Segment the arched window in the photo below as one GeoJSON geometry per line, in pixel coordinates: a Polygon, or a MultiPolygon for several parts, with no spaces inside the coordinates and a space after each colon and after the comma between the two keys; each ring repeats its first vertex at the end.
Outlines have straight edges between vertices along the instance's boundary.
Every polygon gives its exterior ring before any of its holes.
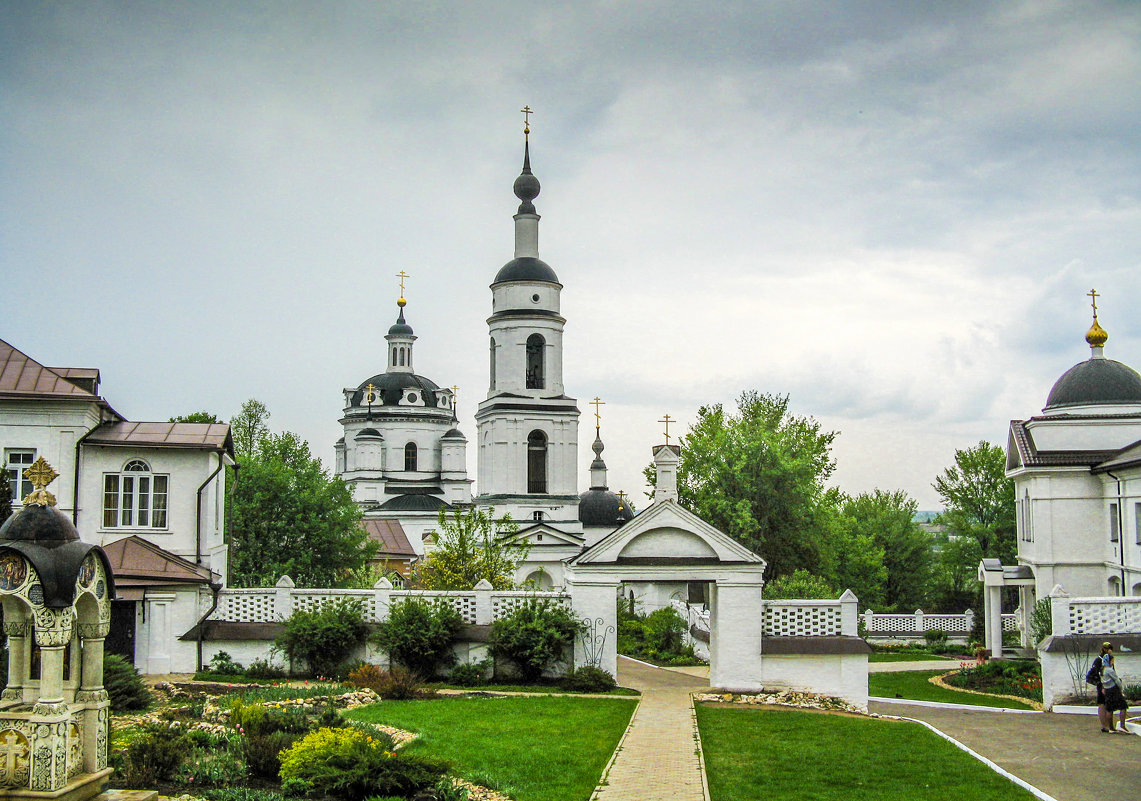
{"type": "Polygon", "coordinates": [[[107,473],[104,478],[104,527],[167,528],[167,505],[169,476],[153,474],[149,465],[143,460],[135,459],[127,462],[120,473],[107,473]]]}
{"type": "Polygon", "coordinates": [[[547,493],[547,437],[542,431],[536,430],[530,433],[528,437],[528,456],[527,460],[528,472],[528,493],[547,493]]]}
{"type": "Polygon", "coordinates": [[[399,352],[399,365],[404,367],[405,363],[405,356],[404,349],[400,347],[399,352]]]}
{"type": "Polygon", "coordinates": [[[527,365],[526,370],[526,389],[545,389],[545,371],[544,367],[545,349],[545,340],[540,334],[533,334],[527,339],[526,350],[527,365]]]}
{"type": "Polygon", "coordinates": [[[496,344],[494,338],[490,338],[490,388],[494,390],[496,382],[496,344]]]}
{"type": "Polygon", "coordinates": [[[413,441],[406,444],[404,451],[404,470],[408,472],[413,472],[417,470],[417,446],[413,441]]]}

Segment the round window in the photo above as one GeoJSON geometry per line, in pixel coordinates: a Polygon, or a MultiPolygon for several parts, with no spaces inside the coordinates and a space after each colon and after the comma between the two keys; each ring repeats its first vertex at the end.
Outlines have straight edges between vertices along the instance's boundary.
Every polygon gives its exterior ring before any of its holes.
{"type": "Polygon", "coordinates": [[[408,403],[417,403],[417,395],[414,393],[409,393],[406,398],[408,403]]]}
{"type": "Polygon", "coordinates": [[[540,302],[540,295],[536,293],[532,295],[532,301],[536,303],[540,302]]]}

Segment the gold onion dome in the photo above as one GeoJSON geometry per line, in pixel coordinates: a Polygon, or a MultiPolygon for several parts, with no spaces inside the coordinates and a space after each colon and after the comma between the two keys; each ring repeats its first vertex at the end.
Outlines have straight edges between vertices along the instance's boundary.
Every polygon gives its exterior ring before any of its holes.
{"type": "Polygon", "coordinates": [[[1092,325],[1084,338],[1091,347],[1103,347],[1108,339],[1108,334],[1100,325],[1095,315],[1092,325]]]}

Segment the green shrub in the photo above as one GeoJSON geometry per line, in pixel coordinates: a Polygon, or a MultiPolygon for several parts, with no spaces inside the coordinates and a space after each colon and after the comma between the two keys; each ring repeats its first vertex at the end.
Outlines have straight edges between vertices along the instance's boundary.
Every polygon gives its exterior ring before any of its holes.
{"type": "Polygon", "coordinates": [[[983,692],[1017,696],[1042,701],[1042,687],[1041,670],[1039,664],[1035,661],[996,660],[962,670],[947,677],[946,682],[950,685],[983,692]]]}
{"type": "Polygon", "coordinates": [[[267,790],[242,787],[207,789],[199,795],[209,801],[283,801],[283,794],[267,790]]]}
{"type": "Polygon", "coordinates": [[[659,664],[682,665],[705,664],[696,656],[692,644],[685,644],[686,622],[672,607],[665,607],[645,616],[636,612],[628,601],[621,601],[618,608],[618,625],[617,648],[619,653],[655,662],[659,664]]]}
{"type": "Polygon", "coordinates": [[[1141,684],[1133,684],[1129,685],[1125,685],[1123,689],[1123,694],[1125,698],[1131,701],[1141,701],[1141,684]]]}
{"type": "Polygon", "coordinates": [[[129,743],[121,753],[121,777],[124,784],[131,787],[147,787],[159,781],[169,780],[181,766],[190,748],[185,738],[176,732],[165,729],[158,729],[148,732],[129,743]]]}
{"type": "Polygon", "coordinates": [[[187,785],[194,788],[221,787],[231,786],[244,780],[247,774],[246,765],[235,753],[228,749],[195,749],[191,749],[174,775],[174,779],[180,784],[187,785]]]}
{"type": "Polygon", "coordinates": [[[309,723],[306,713],[301,707],[269,707],[261,703],[250,703],[239,697],[230,699],[228,707],[230,714],[229,719],[230,725],[239,730],[243,735],[250,736],[266,735],[281,732],[300,734],[308,733],[312,727],[309,723]]]}
{"type": "Polygon", "coordinates": [[[358,600],[345,599],[325,605],[317,611],[295,610],[284,623],[284,631],[275,639],[275,645],[291,662],[303,662],[313,676],[332,676],[354,651],[365,643],[369,631],[364,619],[363,604],[358,600]]]}
{"type": "Polygon", "coordinates": [[[422,680],[412,671],[397,665],[392,666],[389,670],[385,670],[376,665],[363,665],[350,675],[348,681],[351,685],[373,690],[386,700],[408,700],[425,696],[422,680]]]}
{"type": "Polygon", "coordinates": [[[597,667],[586,665],[573,670],[560,684],[564,689],[575,692],[601,693],[614,689],[617,685],[615,678],[608,672],[597,667]]]}
{"type": "Polygon", "coordinates": [[[243,740],[242,749],[248,771],[251,776],[262,779],[274,780],[278,778],[281,765],[280,758],[281,752],[288,749],[304,735],[300,733],[283,731],[276,731],[268,733],[246,736],[243,740]]]}
{"type": "Polygon", "coordinates": [[[490,640],[493,653],[507,660],[515,666],[525,681],[534,681],[541,677],[542,673],[562,659],[567,648],[572,645],[582,626],[568,609],[545,598],[531,598],[522,603],[509,614],[492,623],[490,640]]]}
{"type": "Polygon", "coordinates": [[[117,713],[147,709],[153,702],[153,696],[136,668],[120,655],[109,654],[104,657],[103,669],[104,673],[104,687],[110,699],[112,711],[117,713]]]}
{"type": "Polygon", "coordinates": [[[926,646],[933,651],[937,649],[943,649],[947,647],[948,636],[946,632],[940,629],[930,629],[925,632],[924,637],[926,642],[926,646]]]}
{"type": "Polygon", "coordinates": [[[254,659],[245,670],[245,674],[248,678],[260,680],[275,680],[287,678],[287,674],[284,668],[273,664],[265,659],[254,659]]]}
{"type": "Polygon", "coordinates": [[[485,659],[478,662],[467,662],[456,665],[449,674],[449,681],[460,686],[473,687],[486,683],[488,672],[491,666],[490,660],[485,659]]]}
{"type": "Polygon", "coordinates": [[[391,741],[371,736],[356,728],[324,729],[307,735],[281,754],[280,775],[283,781],[300,780],[308,783],[312,793],[353,801],[359,801],[373,795],[389,795],[408,797],[421,790],[433,787],[446,772],[447,766],[442,763],[397,753],[391,750],[391,741]]]}
{"type": "Polygon", "coordinates": [[[393,660],[427,678],[435,676],[439,667],[453,664],[455,660],[452,645],[463,623],[461,615],[451,605],[441,600],[431,601],[421,598],[410,598],[393,605],[386,620],[378,626],[374,640],[393,660]]]}
{"type": "Polygon", "coordinates": [[[1031,611],[1030,624],[1032,639],[1032,645],[1036,646],[1044,639],[1052,635],[1053,631],[1052,604],[1050,598],[1042,598],[1035,603],[1031,611]]]}
{"type": "Polygon", "coordinates": [[[289,778],[282,780],[281,785],[282,795],[286,798],[301,798],[307,796],[313,792],[313,786],[311,782],[300,779],[289,778]]]}
{"type": "Polygon", "coordinates": [[[643,629],[647,647],[661,654],[668,655],[677,654],[682,647],[687,629],[687,623],[672,606],[658,609],[647,615],[643,623],[643,629]]]}
{"type": "Polygon", "coordinates": [[[234,661],[229,653],[224,651],[217,651],[210,660],[209,665],[209,672],[220,674],[239,675],[245,673],[245,668],[239,663],[234,661]]]}

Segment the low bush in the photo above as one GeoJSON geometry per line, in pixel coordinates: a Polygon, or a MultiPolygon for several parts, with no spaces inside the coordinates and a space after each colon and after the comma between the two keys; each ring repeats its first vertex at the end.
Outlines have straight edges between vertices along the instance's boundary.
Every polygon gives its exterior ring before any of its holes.
{"type": "Polygon", "coordinates": [[[245,668],[239,663],[234,661],[229,653],[224,651],[217,651],[210,660],[209,665],[209,672],[218,674],[239,675],[244,674],[245,668]]]}
{"type": "Polygon", "coordinates": [[[432,678],[441,667],[453,664],[455,660],[452,646],[463,622],[461,616],[452,605],[440,600],[432,601],[421,598],[409,598],[392,606],[386,620],[379,625],[374,636],[375,642],[393,660],[426,678],[432,678]]]}
{"type": "Polygon", "coordinates": [[[927,647],[933,651],[937,651],[946,648],[948,640],[948,636],[946,632],[940,629],[930,629],[925,632],[924,637],[927,647]]]}
{"type": "Polygon", "coordinates": [[[245,670],[245,675],[249,678],[259,680],[279,680],[287,677],[287,672],[283,667],[275,665],[265,659],[254,659],[245,670]]]}
{"type": "Polygon", "coordinates": [[[266,734],[248,735],[243,739],[242,748],[247,768],[250,775],[256,778],[274,780],[278,778],[281,766],[280,754],[291,747],[305,735],[300,733],[283,731],[275,731],[266,734]]]}
{"type": "Polygon", "coordinates": [[[489,670],[491,666],[491,661],[486,659],[478,662],[467,662],[456,665],[449,674],[449,681],[462,687],[473,687],[486,683],[489,670]]]}
{"type": "Polygon", "coordinates": [[[1052,635],[1053,631],[1052,601],[1047,597],[1036,601],[1031,611],[1030,624],[1032,640],[1032,645],[1036,646],[1044,639],[1052,635]]]}
{"type": "Polygon", "coordinates": [[[608,672],[597,667],[587,665],[580,667],[572,671],[560,684],[564,689],[575,692],[601,693],[614,689],[617,685],[615,678],[608,672]]]}
{"type": "Polygon", "coordinates": [[[363,665],[348,676],[348,681],[351,685],[372,690],[386,700],[408,700],[426,696],[421,678],[414,672],[398,665],[393,665],[388,671],[376,665],[363,665]]]}
{"type": "Polygon", "coordinates": [[[146,732],[129,743],[119,756],[119,765],[121,778],[124,784],[130,787],[146,788],[157,782],[168,780],[178,771],[190,749],[185,737],[174,731],[162,728],[146,732]]]}
{"type": "Polygon", "coordinates": [[[300,734],[307,733],[312,727],[304,709],[300,707],[269,707],[261,703],[250,703],[239,697],[231,699],[228,706],[230,714],[229,719],[230,725],[237,729],[246,736],[266,735],[281,732],[300,734]]]}
{"type": "Polygon", "coordinates": [[[124,658],[116,654],[109,654],[104,657],[103,669],[104,675],[104,687],[110,700],[112,711],[116,713],[145,710],[153,703],[154,698],[137,669],[124,658]]]}
{"type": "Polygon", "coordinates": [[[207,789],[199,795],[209,801],[283,801],[283,794],[269,790],[241,787],[207,789]]]}
{"type": "Polygon", "coordinates": [[[947,677],[946,682],[952,686],[984,692],[1022,697],[1042,701],[1042,683],[1040,667],[1036,661],[1023,661],[1001,660],[992,661],[962,670],[947,677]]]}
{"type": "Polygon", "coordinates": [[[247,774],[246,764],[235,753],[228,749],[203,749],[195,748],[190,750],[173,777],[175,781],[193,788],[228,787],[243,781],[247,774]]]}
{"type": "Polygon", "coordinates": [[[313,676],[330,676],[336,673],[339,666],[349,658],[354,651],[366,642],[368,631],[364,618],[363,604],[358,600],[344,599],[324,606],[316,611],[296,610],[283,623],[284,631],[275,639],[275,647],[294,663],[303,662],[313,676]]]}
{"type": "Polygon", "coordinates": [[[292,780],[307,782],[310,793],[330,796],[348,801],[360,801],[370,796],[397,796],[406,798],[422,790],[433,787],[446,772],[447,766],[442,763],[393,752],[391,739],[370,735],[356,728],[324,728],[307,735],[281,754],[280,776],[284,782],[292,780]]]}
{"type": "Polygon", "coordinates": [[[567,608],[546,598],[532,598],[519,605],[509,614],[492,623],[490,640],[493,653],[513,664],[525,681],[536,681],[549,668],[561,660],[581,629],[581,625],[567,608]]]}
{"type": "Polygon", "coordinates": [[[617,649],[620,653],[660,664],[675,665],[705,664],[696,655],[692,645],[685,643],[686,621],[671,607],[664,607],[647,615],[639,614],[627,601],[619,604],[617,649]]]}

